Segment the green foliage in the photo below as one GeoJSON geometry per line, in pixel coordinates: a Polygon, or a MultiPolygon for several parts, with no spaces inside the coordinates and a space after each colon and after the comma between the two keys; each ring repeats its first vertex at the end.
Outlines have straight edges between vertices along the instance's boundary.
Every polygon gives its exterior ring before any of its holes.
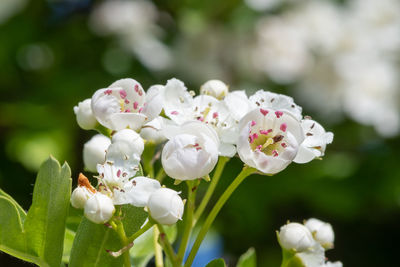
{"type": "Polygon", "coordinates": [[[226,265],[225,261],[221,258],[213,260],[206,265],[206,267],[226,267],[226,265]]]}
{"type": "MultiPolygon", "coordinates": [[[[130,250],[130,254],[134,267],[145,267],[154,255],[154,227],[145,232],[145,233],[135,240],[133,248],[130,250]]],[[[177,234],[177,229],[176,225],[171,225],[173,226],[164,227],[169,241],[172,243],[175,241],[177,234]]]]}
{"type": "Polygon", "coordinates": [[[24,211],[12,198],[2,191],[0,193],[0,208],[2,212],[0,216],[0,249],[5,252],[19,258],[36,264],[42,266],[60,266],[62,257],[66,219],[68,214],[71,185],[70,170],[67,164],[61,166],[54,158],[50,157],[40,168],[34,188],[32,205],[26,215],[24,211]]]}
{"type": "Polygon", "coordinates": [[[249,248],[247,252],[246,252],[240,257],[238,262],[237,267],[256,267],[256,256],[255,249],[253,248],[249,248]]]}

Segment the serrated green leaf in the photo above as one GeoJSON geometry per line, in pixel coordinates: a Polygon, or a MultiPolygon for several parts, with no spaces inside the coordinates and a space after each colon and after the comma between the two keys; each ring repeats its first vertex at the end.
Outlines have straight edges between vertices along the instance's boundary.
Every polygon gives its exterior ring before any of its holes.
{"type": "MultiPolygon", "coordinates": [[[[145,267],[149,261],[153,258],[154,254],[154,227],[152,227],[142,235],[135,240],[133,248],[130,251],[131,260],[135,267],[145,267]]],[[[164,227],[166,233],[169,241],[172,243],[175,241],[177,234],[177,229],[176,225],[164,227]]]]}
{"type": "Polygon", "coordinates": [[[240,257],[238,262],[237,267],[256,267],[256,258],[255,249],[253,248],[249,248],[247,252],[246,252],[240,257]]]}
{"type": "Polygon", "coordinates": [[[24,226],[26,236],[27,248],[29,253],[42,259],[50,266],[60,266],[62,258],[65,229],[65,225],[68,214],[71,190],[71,174],[69,166],[65,164],[61,167],[57,160],[51,157],[41,165],[34,188],[32,205],[28,211],[24,226]]]}
{"type": "MultiPolygon", "coordinates": [[[[91,222],[84,217],[78,228],[73,244],[71,252],[70,262],[69,266],[72,267],[76,266],[83,267],[88,266],[95,267],[122,266],[123,262],[122,257],[115,258],[109,254],[106,250],[116,251],[120,250],[123,246],[118,236],[115,231],[101,224],[96,224],[91,222]]],[[[122,220],[126,233],[128,236],[139,230],[147,217],[147,213],[141,208],[134,207],[130,205],[122,205],[122,220]]]]}
{"type": "Polygon", "coordinates": [[[206,265],[206,267],[226,267],[226,265],[225,261],[221,258],[213,260],[206,265]]]}
{"type": "Polygon", "coordinates": [[[66,163],[61,167],[57,160],[51,157],[40,166],[40,168],[34,188],[32,205],[27,215],[14,199],[3,191],[0,192],[0,203],[2,212],[0,215],[0,249],[14,256],[26,261],[32,262],[41,266],[60,266],[62,255],[66,218],[68,213],[70,193],[71,188],[70,169],[66,163]]]}

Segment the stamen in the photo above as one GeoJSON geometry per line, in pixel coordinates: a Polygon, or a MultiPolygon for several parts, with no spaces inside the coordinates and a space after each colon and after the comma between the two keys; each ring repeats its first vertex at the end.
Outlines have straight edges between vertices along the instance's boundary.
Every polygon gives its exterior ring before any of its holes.
{"type": "Polygon", "coordinates": [[[133,104],[134,109],[136,110],[137,109],[139,104],[138,103],[136,100],[133,104]]]}
{"type": "Polygon", "coordinates": [[[171,114],[173,115],[177,115],[180,114],[176,111],[172,111],[171,114]]]}
{"type": "Polygon", "coordinates": [[[287,146],[287,144],[283,142],[282,141],[281,146],[284,148],[288,147],[287,146]]]}
{"type": "Polygon", "coordinates": [[[121,176],[121,172],[120,168],[117,172],[117,177],[120,177],[121,176]]]}
{"type": "Polygon", "coordinates": [[[277,151],[275,150],[273,150],[272,153],[273,156],[276,157],[279,155],[277,151]]]}
{"type": "Polygon", "coordinates": [[[282,123],[280,126],[280,130],[284,132],[287,130],[287,124],[286,123],[282,123]]]}
{"type": "Polygon", "coordinates": [[[126,98],[127,94],[125,90],[123,89],[119,91],[120,97],[124,99],[126,98]]]}
{"type": "Polygon", "coordinates": [[[112,94],[112,90],[110,89],[108,89],[104,91],[104,94],[107,95],[111,95],[112,94]]]}
{"type": "Polygon", "coordinates": [[[269,112],[270,111],[260,108],[260,111],[265,117],[269,112]]]}
{"type": "Polygon", "coordinates": [[[277,118],[280,118],[283,114],[283,112],[281,111],[276,111],[275,114],[277,118]]]}
{"type": "Polygon", "coordinates": [[[253,119],[251,122],[251,126],[255,126],[256,124],[256,123],[253,119]]]}
{"type": "Polygon", "coordinates": [[[274,143],[281,142],[279,141],[283,140],[284,136],[282,135],[278,135],[274,137],[273,138],[274,143]]]}
{"type": "Polygon", "coordinates": [[[213,117],[214,119],[218,117],[218,112],[214,112],[213,115],[213,117]]]}

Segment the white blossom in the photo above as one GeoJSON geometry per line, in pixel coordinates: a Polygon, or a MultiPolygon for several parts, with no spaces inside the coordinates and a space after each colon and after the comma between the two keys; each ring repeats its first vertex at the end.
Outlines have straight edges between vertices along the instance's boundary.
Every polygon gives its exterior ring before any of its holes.
{"type": "Polygon", "coordinates": [[[124,142],[128,145],[131,150],[131,152],[127,154],[136,154],[140,156],[143,152],[144,148],[144,142],[140,135],[136,132],[130,129],[124,129],[115,133],[112,137],[112,143],[123,142],[124,142]]]}
{"type": "Polygon", "coordinates": [[[315,240],[321,244],[325,249],[332,248],[333,248],[334,236],[334,232],[332,227],[331,224],[324,222],[314,218],[310,218],[305,222],[305,226],[309,229],[313,236],[315,240]]]}
{"type": "Polygon", "coordinates": [[[209,80],[200,87],[200,93],[204,95],[209,95],[214,97],[220,100],[224,98],[228,93],[229,90],[227,85],[223,82],[219,80],[209,80]]]}
{"type": "Polygon", "coordinates": [[[115,207],[114,207],[112,199],[106,195],[98,192],[94,194],[86,201],[84,208],[84,213],[85,217],[89,219],[91,221],[97,224],[101,224],[105,223],[110,220],[113,215],[115,211],[115,207]]]}
{"type": "Polygon", "coordinates": [[[201,122],[189,122],[179,127],[171,127],[166,129],[165,133],[169,140],[165,145],[162,152],[162,165],[166,173],[171,177],[180,180],[191,180],[203,177],[211,172],[217,163],[218,157],[218,152],[219,140],[214,130],[201,122]]]}
{"type": "Polygon", "coordinates": [[[80,127],[85,130],[89,130],[94,129],[97,124],[97,120],[93,114],[91,106],[91,99],[87,99],[83,101],[78,103],[78,105],[74,107],[74,114],[75,112],[77,122],[80,127]]]}
{"type": "Polygon", "coordinates": [[[257,108],[246,115],[239,123],[240,135],[237,145],[238,153],[242,161],[252,167],[256,168],[260,171],[267,174],[274,174],[281,171],[289,165],[293,160],[297,153],[299,145],[304,141],[304,135],[300,123],[292,114],[286,111],[282,111],[278,110],[257,108]]]}
{"type": "Polygon", "coordinates": [[[96,168],[97,164],[101,164],[105,162],[106,151],[110,144],[111,144],[111,140],[107,137],[103,135],[99,134],[98,134],[94,136],[93,136],[89,141],[84,144],[83,151],[83,160],[85,168],[86,169],[91,172],[96,172],[96,168]]]}
{"type": "Polygon", "coordinates": [[[92,110],[99,123],[108,128],[114,130],[120,130],[126,128],[130,128],[137,131],[147,121],[158,115],[159,114],[154,114],[154,109],[145,109],[149,114],[145,112],[144,108],[146,105],[146,95],[140,83],[132,79],[122,79],[113,83],[107,88],[96,91],[92,98],[92,110]]]}
{"type": "Polygon", "coordinates": [[[297,163],[306,163],[316,158],[319,158],[323,156],[326,148],[326,145],[332,143],[333,139],[333,133],[329,132],[326,132],[324,128],[317,122],[313,120],[309,119],[305,119],[301,121],[301,126],[303,130],[305,137],[304,141],[301,143],[297,155],[293,161],[297,163]]]}
{"type": "Polygon", "coordinates": [[[301,224],[297,223],[288,223],[280,228],[279,235],[279,240],[282,247],[287,250],[294,250],[298,252],[304,251],[314,246],[316,242],[313,238],[311,233],[308,228],[301,224]]]}
{"type": "Polygon", "coordinates": [[[175,223],[182,218],[183,213],[184,209],[184,205],[182,199],[179,197],[178,192],[168,188],[161,188],[151,194],[148,203],[148,208],[150,212],[152,218],[158,222],[158,223],[163,224],[170,225],[175,223]]]}
{"type": "Polygon", "coordinates": [[[87,200],[94,194],[84,186],[78,186],[78,187],[74,189],[71,195],[71,200],[70,198],[71,205],[75,208],[79,209],[83,209],[85,205],[87,200]]]}
{"type": "Polygon", "coordinates": [[[147,141],[151,141],[155,143],[160,143],[166,140],[167,140],[163,132],[163,129],[169,125],[173,125],[175,123],[174,122],[163,117],[159,116],[158,117],[147,123],[143,126],[140,132],[141,137],[147,141]]]}

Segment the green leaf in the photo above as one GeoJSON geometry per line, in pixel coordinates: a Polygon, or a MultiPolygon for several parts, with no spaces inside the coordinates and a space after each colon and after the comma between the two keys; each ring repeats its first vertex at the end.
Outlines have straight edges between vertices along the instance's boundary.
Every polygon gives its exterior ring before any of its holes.
{"type": "Polygon", "coordinates": [[[27,248],[30,253],[42,259],[50,266],[60,266],[63,252],[63,246],[66,221],[70,204],[71,184],[71,174],[70,169],[66,163],[61,167],[57,160],[51,157],[47,161],[43,163],[40,168],[34,188],[32,205],[29,210],[27,216],[24,226],[26,234],[27,248]]]}
{"type": "MultiPolygon", "coordinates": [[[[135,240],[134,245],[130,251],[131,260],[135,267],[145,267],[149,261],[153,258],[154,254],[154,227],[152,227],[142,235],[135,240]]],[[[177,229],[176,225],[171,225],[173,226],[168,226],[164,227],[166,233],[169,241],[172,243],[175,241],[177,234],[177,229]]]]}
{"type": "Polygon", "coordinates": [[[240,256],[237,266],[238,267],[256,267],[256,258],[255,249],[253,248],[249,248],[247,252],[240,256]]]}
{"type": "Polygon", "coordinates": [[[31,258],[35,258],[33,256],[26,253],[27,249],[26,248],[25,236],[23,232],[23,222],[17,207],[14,202],[3,196],[0,196],[0,226],[0,250],[1,250],[15,257],[28,261],[33,262],[37,262],[31,258]]]}
{"type": "MultiPolygon", "coordinates": [[[[72,247],[69,266],[72,267],[77,266],[82,267],[89,266],[98,267],[117,266],[122,266],[123,262],[122,257],[115,258],[108,253],[107,250],[116,251],[120,250],[123,246],[116,232],[102,224],[96,224],[91,222],[84,217],[78,228],[72,247]]],[[[141,208],[137,208],[130,205],[122,205],[122,220],[126,233],[128,236],[139,230],[147,217],[147,213],[141,208]]]]}
{"type": "Polygon", "coordinates": [[[226,267],[226,265],[225,261],[221,258],[213,260],[206,265],[206,267],[226,267]]]}
{"type": "Polygon", "coordinates": [[[0,203],[2,212],[0,215],[0,249],[9,254],[19,258],[36,264],[42,266],[60,266],[62,257],[64,239],[65,225],[68,212],[71,186],[70,169],[66,163],[61,167],[57,160],[51,157],[41,165],[34,188],[32,205],[27,215],[14,199],[3,191],[0,192],[0,203]]]}
{"type": "Polygon", "coordinates": [[[26,212],[13,198],[1,189],[0,190],[0,196],[2,196],[6,198],[12,202],[16,207],[22,221],[23,223],[25,220],[26,216],[26,212]]]}
{"type": "Polygon", "coordinates": [[[95,266],[122,266],[123,261],[121,257],[117,258],[112,257],[106,250],[118,251],[123,246],[116,233],[111,229],[102,224],[96,224],[85,218],[83,218],[79,226],[72,246],[69,267],[80,266],[82,267],[89,266],[97,267],[95,266]]]}
{"type": "Polygon", "coordinates": [[[62,262],[68,264],[71,252],[73,241],[75,237],[75,232],[67,228],[65,232],[64,243],[64,247],[62,259],[62,262]]]}

